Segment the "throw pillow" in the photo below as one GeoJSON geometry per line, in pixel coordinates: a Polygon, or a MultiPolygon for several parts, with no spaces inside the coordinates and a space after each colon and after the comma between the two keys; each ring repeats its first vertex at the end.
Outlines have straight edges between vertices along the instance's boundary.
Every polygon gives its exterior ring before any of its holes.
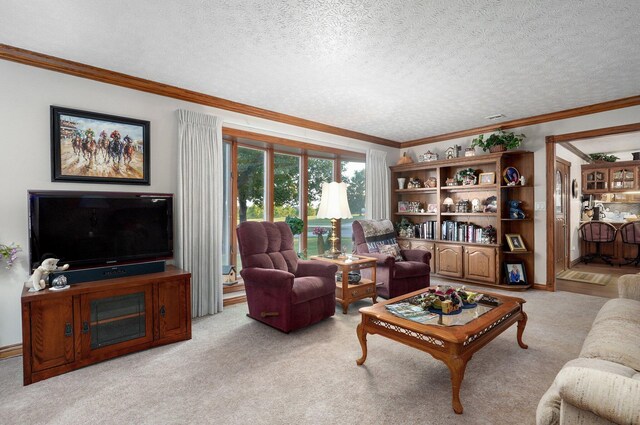
{"type": "Polygon", "coordinates": [[[399,245],[396,243],[392,244],[386,245],[381,245],[378,247],[380,253],[389,255],[394,257],[396,261],[403,261],[403,259],[399,245]]]}

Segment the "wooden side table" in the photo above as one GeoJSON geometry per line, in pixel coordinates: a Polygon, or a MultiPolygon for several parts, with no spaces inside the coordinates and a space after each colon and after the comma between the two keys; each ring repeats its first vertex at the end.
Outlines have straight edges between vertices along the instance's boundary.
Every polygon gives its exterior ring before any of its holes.
{"type": "Polygon", "coordinates": [[[371,297],[375,305],[377,297],[376,290],[376,259],[370,257],[356,256],[350,261],[345,257],[340,257],[335,259],[319,256],[312,256],[310,259],[330,262],[337,265],[342,274],[342,282],[336,281],[336,299],[342,306],[343,314],[347,314],[349,304],[358,300],[371,297]],[[348,284],[348,276],[349,272],[363,269],[372,268],[372,279],[368,279],[362,278],[358,284],[348,284]]]}

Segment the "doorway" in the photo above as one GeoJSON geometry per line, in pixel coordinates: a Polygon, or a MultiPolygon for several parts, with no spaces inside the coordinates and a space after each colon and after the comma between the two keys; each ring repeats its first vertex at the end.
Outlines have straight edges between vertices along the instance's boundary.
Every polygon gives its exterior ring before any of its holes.
{"type": "Polygon", "coordinates": [[[554,226],[555,239],[554,250],[555,271],[556,275],[568,269],[569,265],[569,248],[570,244],[568,227],[570,214],[569,191],[569,180],[571,163],[561,158],[556,157],[555,163],[554,186],[554,213],[555,217],[554,226]]]}
{"type": "Polygon", "coordinates": [[[556,156],[556,144],[578,140],[587,141],[605,136],[636,132],[640,132],[640,122],[631,124],[597,129],[573,133],[569,133],[557,135],[547,136],[545,145],[547,170],[546,171],[546,178],[547,182],[546,189],[546,221],[547,247],[548,245],[546,266],[547,272],[547,289],[551,291],[556,291],[556,270],[557,264],[556,245],[558,244],[560,250],[567,250],[566,239],[563,239],[565,243],[563,248],[556,240],[556,173],[557,169],[556,156]]]}

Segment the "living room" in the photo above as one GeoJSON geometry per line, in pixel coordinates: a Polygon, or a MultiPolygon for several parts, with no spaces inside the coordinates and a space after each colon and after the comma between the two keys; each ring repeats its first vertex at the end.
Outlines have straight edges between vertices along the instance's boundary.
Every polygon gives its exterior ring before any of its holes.
{"type": "MultiPolygon", "coordinates": [[[[0,243],[22,247],[11,269],[0,269],[0,353],[19,354],[1,361],[0,423],[84,423],[89,421],[119,423],[270,423],[401,422],[455,423],[461,419],[474,423],[534,423],[538,403],[566,362],[576,358],[597,314],[608,299],[556,290],[548,264],[549,168],[548,137],[638,125],[640,112],[636,71],[640,61],[632,43],[640,38],[637,27],[640,12],[635,5],[603,5],[595,1],[509,7],[498,2],[411,6],[395,4],[363,11],[350,2],[337,2],[320,11],[291,4],[291,20],[282,19],[282,6],[240,6],[221,1],[221,10],[202,4],[155,13],[133,4],[126,22],[114,24],[114,39],[94,33],[104,17],[118,15],[106,9],[82,10],[73,2],[36,8],[15,4],[0,20],[3,31],[0,48],[0,98],[3,138],[1,159],[3,204],[0,243]],[[30,272],[27,192],[31,190],[177,193],[180,164],[178,109],[219,117],[222,133],[257,134],[286,143],[291,140],[310,150],[348,151],[364,162],[373,150],[385,156],[386,167],[394,167],[405,153],[416,165],[428,150],[443,157],[447,148],[457,145],[464,151],[479,134],[492,134],[497,128],[527,136],[520,149],[532,152],[536,175],[530,180],[533,203],[527,206],[535,237],[532,253],[531,288],[523,292],[496,291],[524,298],[529,319],[523,338],[529,349],[518,347],[515,326],[501,334],[469,363],[460,393],[465,409],[461,418],[451,408],[451,386],[448,369],[428,355],[377,336],[369,336],[369,358],[363,367],[355,364],[362,354],[356,331],[359,308],[372,306],[370,298],[354,302],[347,312],[287,335],[245,316],[247,304],[226,307],[216,314],[193,319],[193,339],[110,360],[23,387],[21,348],[23,335],[20,298],[30,272]],[[150,121],[150,182],[149,186],[52,181],[51,105],[150,121]],[[251,51],[251,43],[293,53],[304,28],[313,28],[327,37],[287,66],[300,72],[286,75],[272,62],[277,55],[251,51]],[[234,41],[228,36],[204,55],[189,46],[189,39],[207,39],[205,31],[231,34],[224,17],[245,24],[234,41]],[[412,55],[421,49],[434,57],[440,48],[456,61],[441,56],[440,68],[419,68],[406,74],[412,55]],[[520,33],[502,27],[511,20],[526,24],[523,57],[505,40],[520,33]],[[192,34],[155,32],[154,27],[175,28],[172,13],[193,25],[192,34]],[[412,88],[436,102],[402,110],[412,88]],[[95,16],[96,23],[84,34],[68,22],[95,16]],[[317,111],[300,101],[318,95],[324,103],[317,111]],[[147,16],[150,36],[144,34],[132,16],[147,16]],[[258,41],[250,35],[257,26],[274,38],[258,41]],[[202,7],[218,26],[217,32],[199,18],[202,7]],[[403,50],[398,44],[412,38],[430,40],[403,50]],[[449,98],[438,90],[459,83],[457,95],[449,98]],[[377,41],[388,49],[357,56],[377,41]],[[509,61],[514,82],[498,70],[509,61]],[[224,74],[197,72],[206,68],[229,68],[224,74]],[[396,27],[408,34],[387,37],[384,32],[396,27]],[[362,35],[379,25],[383,27],[374,39],[362,35]],[[282,24],[283,33],[257,25],[282,24]],[[253,73],[246,67],[248,56],[256,56],[253,73]],[[483,118],[492,114],[505,114],[494,122],[483,118]],[[583,71],[577,72],[570,61],[580,62],[583,71]],[[396,50],[406,58],[385,56],[396,50]],[[377,68],[368,70],[366,55],[377,68]],[[361,30],[352,17],[364,19],[361,30]],[[587,49],[601,35],[602,43],[587,49]],[[217,78],[222,86],[205,84],[217,78]],[[458,57],[456,49],[473,56],[458,57]]],[[[430,285],[455,283],[434,275],[430,285]]],[[[392,213],[390,200],[374,207],[392,213]]],[[[369,186],[367,203],[382,186],[369,186]]],[[[473,284],[474,291],[495,290],[473,284]]]]}

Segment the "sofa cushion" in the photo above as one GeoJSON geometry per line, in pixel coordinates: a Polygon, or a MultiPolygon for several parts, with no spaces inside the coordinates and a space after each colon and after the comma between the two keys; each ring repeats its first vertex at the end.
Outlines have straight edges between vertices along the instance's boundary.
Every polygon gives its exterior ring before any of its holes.
{"type": "Polygon", "coordinates": [[[303,277],[295,278],[292,289],[292,304],[297,304],[308,301],[312,299],[335,293],[336,288],[335,283],[332,279],[314,276],[303,277]]]}
{"type": "Polygon", "coordinates": [[[429,265],[421,262],[411,261],[403,261],[401,262],[396,262],[395,267],[394,278],[401,278],[421,276],[428,276],[430,271],[429,265]]]}
{"type": "Polygon", "coordinates": [[[613,299],[604,304],[594,319],[594,324],[603,321],[615,319],[616,320],[621,320],[630,321],[640,327],[640,302],[632,299],[618,298],[617,299],[613,299]]]}
{"type": "Polygon", "coordinates": [[[589,333],[586,338],[579,357],[590,358],[596,358],[613,362],[629,367],[640,372],[640,336],[638,318],[640,311],[640,305],[637,301],[622,299],[612,299],[605,304],[596,317],[589,333]]]}

